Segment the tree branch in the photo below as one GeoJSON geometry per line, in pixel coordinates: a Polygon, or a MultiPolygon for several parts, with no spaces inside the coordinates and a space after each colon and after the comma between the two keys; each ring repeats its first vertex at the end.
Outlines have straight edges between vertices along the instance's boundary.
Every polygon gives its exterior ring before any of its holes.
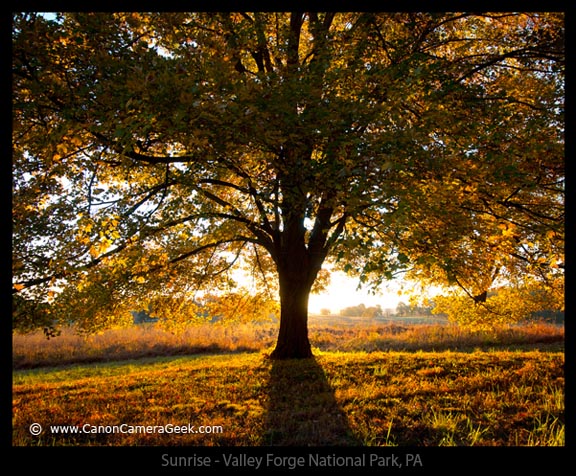
{"type": "MultiPolygon", "coordinates": [[[[113,140],[106,137],[106,135],[96,131],[88,131],[104,145],[119,154],[130,158],[135,161],[153,164],[161,164],[184,163],[194,162],[199,160],[199,158],[191,155],[173,156],[149,156],[136,151],[133,146],[126,147],[122,147],[113,140]]],[[[121,162],[116,161],[113,165],[121,165],[121,162]]],[[[100,160],[101,162],[105,162],[104,160],[100,160]]]]}
{"type": "MultiPolygon", "coordinates": [[[[146,202],[156,195],[157,193],[161,192],[165,195],[169,187],[178,183],[176,180],[168,180],[168,173],[164,182],[153,187],[147,190],[146,189],[147,195],[145,196],[133,205],[127,211],[122,214],[122,217],[127,217],[131,215],[141,206],[146,202]]],[[[150,215],[159,207],[160,202],[157,207],[151,212],[148,214],[150,215]]]]}
{"type": "MultiPolygon", "coordinates": [[[[215,242],[206,244],[193,249],[179,256],[168,261],[169,264],[173,264],[198,254],[208,249],[216,248],[222,245],[237,242],[256,242],[248,237],[239,236],[234,238],[228,239],[219,240],[215,242]]],[[[157,267],[150,270],[149,271],[160,269],[160,267],[157,267]]]]}
{"type": "Polygon", "coordinates": [[[336,224],[336,227],[332,233],[327,239],[325,245],[325,249],[327,253],[334,244],[340,235],[341,235],[345,228],[345,223],[349,216],[346,212],[336,221],[332,225],[336,224]]]}
{"type": "Polygon", "coordinates": [[[295,68],[299,63],[299,45],[301,32],[304,16],[303,12],[293,12],[290,16],[290,32],[288,40],[287,59],[287,64],[288,68],[295,68]]]}

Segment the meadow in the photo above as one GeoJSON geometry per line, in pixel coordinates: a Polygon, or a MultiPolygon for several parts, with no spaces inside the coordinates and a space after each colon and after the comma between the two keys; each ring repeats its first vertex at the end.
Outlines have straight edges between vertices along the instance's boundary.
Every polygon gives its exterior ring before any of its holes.
{"type": "Polygon", "coordinates": [[[207,325],[191,327],[176,335],[152,325],[109,330],[99,335],[83,337],[69,329],[49,341],[42,334],[13,335],[13,445],[20,446],[92,445],[97,446],[169,445],[234,446],[294,445],[301,446],[564,446],[564,328],[542,323],[501,328],[493,331],[472,332],[453,325],[377,324],[366,322],[330,324],[312,319],[309,333],[316,358],[299,361],[273,361],[267,358],[275,339],[276,327],[272,324],[207,325]],[[31,424],[38,423],[44,430],[38,435],[31,435],[31,424]]]}

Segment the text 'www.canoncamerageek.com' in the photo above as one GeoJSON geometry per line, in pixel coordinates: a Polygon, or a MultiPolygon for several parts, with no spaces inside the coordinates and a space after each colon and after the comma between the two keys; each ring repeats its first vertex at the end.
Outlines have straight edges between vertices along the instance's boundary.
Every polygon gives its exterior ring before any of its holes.
{"type": "MultiPolygon", "coordinates": [[[[132,425],[128,424],[112,425],[95,425],[87,423],[82,425],[49,425],[47,428],[52,435],[58,434],[64,436],[69,435],[92,434],[218,434],[223,433],[223,427],[219,425],[204,425],[198,426],[189,424],[183,425],[168,424],[162,425],[132,425]]],[[[30,433],[35,436],[41,435],[46,430],[38,423],[32,423],[29,427],[30,433]]]]}

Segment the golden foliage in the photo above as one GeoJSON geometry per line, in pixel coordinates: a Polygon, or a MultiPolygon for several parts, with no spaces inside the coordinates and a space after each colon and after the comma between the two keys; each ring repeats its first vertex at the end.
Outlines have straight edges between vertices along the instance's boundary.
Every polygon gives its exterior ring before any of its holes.
{"type": "Polygon", "coordinates": [[[539,312],[547,310],[564,310],[564,292],[554,292],[535,281],[521,286],[505,286],[497,288],[490,292],[484,302],[476,302],[461,290],[444,295],[434,297],[435,306],[432,312],[436,314],[446,314],[450,320],[470,329],[491,329],[499,325],[515,323],[525,321],[539,312]]]}

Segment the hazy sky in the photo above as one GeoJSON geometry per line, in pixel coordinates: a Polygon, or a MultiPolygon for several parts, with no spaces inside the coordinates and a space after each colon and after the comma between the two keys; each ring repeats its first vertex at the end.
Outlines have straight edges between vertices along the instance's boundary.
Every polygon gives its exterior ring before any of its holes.
{"type": "Polygon", "coordinates": [[[332,272],[331,277],[331,285],[326,293],[319,295],[311,294],[309,300],[309,311],[312,313],[318,313],[322,308],[330,309],[333,313],[337,313],[341,309],[351,306],[355,306],[363,303],[367,306],[373,306],[380,304],[383,309],[390,308],[395,309],[399,301],[408,302],[408,296],[399,296],[398,291],[400,288],[401,280],[389,283],[387,288],[383,287],[382,293],[378,295],[369,294],[366,290],[357,291],[358,279],[348,278],[344,272],[332,272]]]}

